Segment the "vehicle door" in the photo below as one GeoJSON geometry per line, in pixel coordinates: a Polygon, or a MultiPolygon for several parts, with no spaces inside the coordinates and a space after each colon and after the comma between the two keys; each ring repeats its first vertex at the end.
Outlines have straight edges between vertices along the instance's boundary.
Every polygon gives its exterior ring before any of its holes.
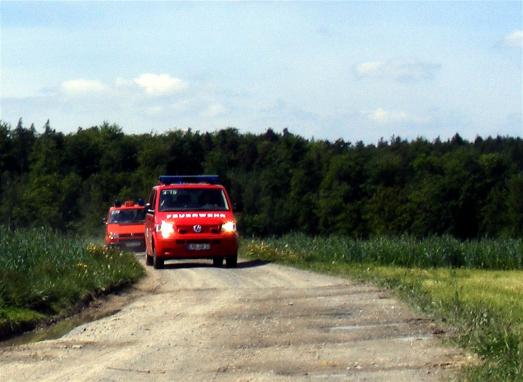
{"type": "Polygon", "coordinates": [[[145,239],[147,251],[149,253],[151,253],[154,228],[155,228],[155,216],[156,196],[157,190],[153,188],[150,193],[145,207],[146,208],[145,223],[145,239]]]}

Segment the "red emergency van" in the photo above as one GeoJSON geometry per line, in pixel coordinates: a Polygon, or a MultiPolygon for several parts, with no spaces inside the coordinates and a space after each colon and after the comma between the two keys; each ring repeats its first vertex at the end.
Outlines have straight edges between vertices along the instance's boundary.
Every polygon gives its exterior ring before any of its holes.
{"type": "Polygon", "coordinates": [[[158,185],[153,187],[146,202],[145,231],[146,255],[146,265],[152,265],[156,268],[162,268],[166,259],[212,259],[215,266],[222,266],[224,258],[228,267],[236,267],[237,263],[238,241],[238,233],[236,229],[236,223],[231,202],[226,190],[219,182],[218,176],[213,175],[202,175],[198,176],[160,176],[158,185]]]}
{"type": "Polygon", "coordinates": [[[117,202],[109,209],[107,217],[105,220],[106,227],[105,242],[107,246],[117,246],[126,249],[140,251],[145,250],[144,233],[144,229],[145,213],[143,200],[138,202],[130,200],[123,203],[117,202]]]}

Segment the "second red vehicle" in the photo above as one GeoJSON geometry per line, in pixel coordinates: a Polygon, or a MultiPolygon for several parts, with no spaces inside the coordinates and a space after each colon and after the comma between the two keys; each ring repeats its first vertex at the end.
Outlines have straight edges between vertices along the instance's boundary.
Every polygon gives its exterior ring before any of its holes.
{"type": "Polygon", "coordinates": [[[105,242],[107,246],[117,246],[123,249],[142,251],[145,249],[144,236],[144,226],[145,214],[143,201],[136,203],[131,200],[122,204],[118,201],[109,209],[107,217],[105,220],[106,227],[105,242]]]}

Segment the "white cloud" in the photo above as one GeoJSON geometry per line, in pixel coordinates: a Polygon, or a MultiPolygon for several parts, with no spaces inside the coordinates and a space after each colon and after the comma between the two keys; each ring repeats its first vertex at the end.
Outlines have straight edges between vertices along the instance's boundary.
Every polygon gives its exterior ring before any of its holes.
{"type": "Polygon", "coordinates": [[[189,99],[185,99],[181,100],[171,104],[170,107],[174,110],[178,112],[186,111],[194,102],[193,100],[189,99]]]}
{"type": "Polygon", "coordinates": [[[145,113],[152,116],[160,115],[164,111],[164,107],[160,106],[150,106],[145,109],[145,113]]]}
{"type": "Polygon", "coordinates": [[[503,38],[505,39],[503,40],[505,45],[511,47],[522,48],[523,46],[523,30],[515,30],[503,38]]]}
{"type": "Polygon", "coordinates": [[[96,80],[76,79],[72,80],[63,81],[61,85],[61,90],[65,93],[69,95],[79,95],[93,93],[99,93],[108,90],[106,85],[100,81],[96,80]]]}
{"type": "Polygon", "coordinates": [[[226,110],[224,106],[218,103],[213,103],[208,106],[206,110],[203,111],[202,115],[206,117],[215,117],[219,115],[223,114],[227,111],[226,110]]]}
{"type": "Polygon", "coordinates": [[[377,74],[378,74],[383,70],[384,62],[374,61],[372,62],[365,62],[361,63],[356,66],[356,71],[358,75],[358,76],[362,77],[367,76],[371,76],[377,74]]]}
{"type": "Polygon", "coordinates": [[[165,95],[179,92],[184,90],[187,88],[187,84],[183,81],[181,79],[173,77],[168,74],[162,74],[144,73],[139,76],[132,81],[139,86],[144,90],[146,94],[154,96],[161,95],[165,95]]]}
{"type": "Polygon", "coordinates": [[[421,117],[414,115],[408,113],[404,111],[388,111],[380,107],[372,111],[363,112],[364,116],[365,114],[369,120],[376,122],[379,124],[389,124],[406,123],[423,124],[429,122],[430,119],[426,117],[421,117]]]}
{"type": "Polygon", "coordinates": [[[411,82],[424,80],[433,78],[438,70],[440,69],[441,65],[432,63],[417,61],[405,61],[391,60],[386,62],[378,61],[373,61],[358,63],[355,68],[356,75],[361,78],[387,78],[403,82],[411,82]]]}

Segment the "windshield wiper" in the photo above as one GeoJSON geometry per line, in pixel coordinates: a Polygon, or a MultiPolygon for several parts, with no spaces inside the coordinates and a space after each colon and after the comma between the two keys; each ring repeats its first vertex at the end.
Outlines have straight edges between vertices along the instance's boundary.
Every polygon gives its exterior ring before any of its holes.
{"type": "Polygon", "coordinates": [[[229,210],[224,207],[208,208],[196,207],[198,208],[181,208],[167,209],[163,209],[159,211],[161,212],[176,212],[195,211],[225,211],[229,210]]]}

